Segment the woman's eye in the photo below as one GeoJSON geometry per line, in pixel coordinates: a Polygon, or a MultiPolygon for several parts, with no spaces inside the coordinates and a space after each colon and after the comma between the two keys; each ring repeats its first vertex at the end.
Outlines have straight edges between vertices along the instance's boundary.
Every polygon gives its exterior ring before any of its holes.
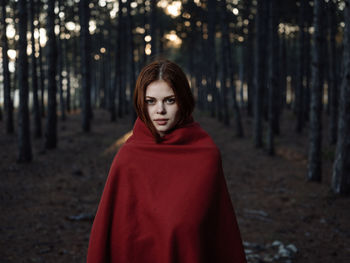
{"type": "Polygon", "coordinates": [[[152,99],[146,99],[146,104],[154,104],[154,100],[152,99]]]}
{"type": "Polygon", "coordinates": [[[167,100],[166,98],[166,103],[171,104],[175,103],[175,98],[168,98],[167,100]]]}

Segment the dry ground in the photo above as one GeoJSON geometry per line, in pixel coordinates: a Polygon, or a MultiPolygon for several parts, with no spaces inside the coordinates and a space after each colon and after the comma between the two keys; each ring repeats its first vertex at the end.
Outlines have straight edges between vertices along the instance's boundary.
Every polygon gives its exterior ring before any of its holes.
{"type": "MultiPolygon", "coordinates": [[[[117,149],[116,145],[121,143],[123,137],[132,127],[128,118],[121,119],[116,123],[110,123],[108,113],[97,109],[92,125],[92,132],[88,134],[81,133],[79,114],[68,115],[68,120],[64,123],[60,121],[58,126],[59,138],[57,150],[43,150],[43,139],[33,140],[33,162],[28,164],[16,164],[17,145],[17,137],[4,134],[4,123],[0,121],[0,237],[0,262],[84,262],[92,220],[103,188],[110,164],[117,149]]],[[[251,138],[252,122],[244,115],[245,137],[241,139],[234,136],[233,128],[228,128],[203,113],[196,113],[195,118],[212,137],[221,150],[226,178],[238,219],[243,239],[248,242],[267,244],[277,240],[287,244],[293,243],[298,249],[298,253],[293,262],[300,263],[316,262],[321,263],[342,263],[349,262],[350,248],[350,225],[349,198],[339,198],[332,195],[330,189],[332,162],[334,147],[330,147],[324,139],[323,168],[323,183],[306,183],[308,137],[306,128],[302,135],[296,135],[294,131],[295,120],[290,112],[285,112],[281,130],[283,134],[276,139],[276,156],[270,158],[263,149],[254,149],[251,138]]]]}

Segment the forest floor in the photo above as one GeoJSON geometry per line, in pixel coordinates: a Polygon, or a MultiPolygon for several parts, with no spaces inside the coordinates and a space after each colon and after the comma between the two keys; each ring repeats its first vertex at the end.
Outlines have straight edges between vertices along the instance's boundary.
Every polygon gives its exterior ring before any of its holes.
{"type": "MultiPolygon", "coordinates": [[[[0,262],[49,262],[85,262],[91,224],[103,189],[110,164],[125,135],[132,127],[129,118],[125,117],[114,123],[109,122],[109,114],[101,110],[95,110],[92,131],[88,134],[81,132],[80,114],[68,114],[66,122],[58,121],[58,148],[53,150],[44,150],[43,139],[33,139],[33,162],[26,164],[16,163],[17,147],[17,136],[4,134],[4,122],[0,123],[0,262]]],[[[301,136],[294,133],[295,119],[291,111],[285,111],[281,125],[281,135],[276,138],[276,156],[269,157],[264,149],[254,149],[251,136],[252,122],[243,112],[245,138],[235,138],[233,127],[227,127],[203,113],[196,113],[195,118],[212,137],[221,150],[225,175],[238,220],[243,240],[251,244],[256,242],[259,253],[267,253],[266,246],[277,240],[286,245],[292,244],[299,250],[291,260],[276,260],[272,262],[319,263],[342,263],[349,262],[350,250],[350,197],[335,197],[330,190],[332,163],[334,156],[334,146],[330,146],[327,139],[327,116],[324,117],[323,165],[322,170],[323,179],[321,183],[306,182],[308,137],[307,126],[301,136]]]]}

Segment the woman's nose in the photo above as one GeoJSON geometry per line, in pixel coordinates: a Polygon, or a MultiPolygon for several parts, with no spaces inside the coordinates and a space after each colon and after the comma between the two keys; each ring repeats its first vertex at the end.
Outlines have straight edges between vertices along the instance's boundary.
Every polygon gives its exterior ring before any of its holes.
{"type": "Polygon", "coordinates": [[[165,113],[165,109],[164,104],[165,103],[161,102],[157,104],[157,113],[160,114],[164,114],[165,113]]]}

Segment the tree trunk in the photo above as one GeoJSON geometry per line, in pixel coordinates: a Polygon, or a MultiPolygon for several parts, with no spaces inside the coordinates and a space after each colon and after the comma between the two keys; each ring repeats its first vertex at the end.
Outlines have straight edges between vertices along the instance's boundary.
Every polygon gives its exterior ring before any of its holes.
{"type": "Polygon", "coordinates": [[[80,32],[81,36],[81,59],[82,81],[82,128],[84,132],[90,132],[90,121],[92,116],[91,101],[91,87],[90,64],[90,44],[89,21],[90,15],[89,4],[89,0],[79,1],[79,11],[81,30],[80,32]]]}
{"type": "Polygon", "coordinates": [[[18,0],[18,12],[19,20],[18,25],[19,29],[18,52],[19,52],[18,59],[18,74],[19,96],[20,102],[19,100],[18,122],[19,126],[18,131],[18,143],[19,149],[18,162],[28,162],[32,160],[32,154],[30,132],[30,125],[28,103],[29,88],[28,81],[28,68],[27,45],[27,0],[18,0]]]}
{"type": "Polygon", "coordinates": [[[35,28],[34,24],[35,16],[35,5],[34,0],[30,0],[30,8],[29,6],[30,13],[30,17],[29,22],[30,20],[31,34],[31,42],[32,52],[31,57],[32,65],[31,69],[32,69],[31,75],[32,81],[33,105],[34,121],[34,135],[37,139],[38,138],[42,137],[42,127],[41,120],[40,107],[38,95],[38,80],[37,67],[37,63],[35,55],[36,52],[35,47],[35,41],[34,34],[35,28]]]}
{"type": "Polygon", "coordinates": [[[266,7],[267,3],[262,0],[258,0],[257,12],[256,19],[256,47],[255,58],[254,85],[255,89],[254,94],[254,100],[255,104],[254,111],[254,120],[253,131],[254,145],[258,148],[262,147],[263,143],[263,124],[264,96],[266,84],[265,72],[266,68],[265,66],[266,40],[267,34],[264,22],[266,18],[266,14],[267,12],[266,7]]]}
{"type": "Polygon", "coordinates": [[[297,117],[296,132],[301,134],[304,124],[303,104],[304,90],[304,72],[305,72],[304,68],[305,46],[304,41],[305,43],[305,27],[306,5],[306,1],[301,1],[299,9],[299,36],[297,50],[297,76],[295,92],[295,108],[297,117]]]}
{"type": "Polygon", "coordinates": [[[340,104],[339,113],[338,132],[338,136],[335,159],[333,168],[332,189],[336,194],[349,194],[350,192],[350,118],[350,0],[346,0],[346,6],[344,11],[345,23],[344,38],[343,71],[344,69],[340,91],[340,104]]]}
{"type": "Polygon", "coordinates": [[[269,61],[268,98],[268,125],[267,146],[267,150],[270,156],[275,154],[274,145],[274,136],[278,119],[277,115],[279,110],[279,102],[278,91],[279,87],[278,78],[279,75],[278,70],[278,64],[279,60],[278,58],[279,50],[278,27],[278,12],[279,14],[278,5],[278,0],[270,0],[269,7],[270,11],[269,14],[269,39],[270,37],[269,46],[269,61]]]}
{"type": "Polygon", "coordinates": [[[135,79],[135,70],[134,51],[133,30],[133,22],[131,14],[131,10],[130,1],[128,1],[127,4],[127,9],[128,39],[129,54],[128,61],[129,59],[130,79],[130,95],[129,99],[130,103],[130,110],[132,113],[132,124],[135,121],[137,116],[133,106],[133,96],[135,85],[136,80],[135,79]]]}
{"type": "Polygon", "coordinates": [[[325,40],[324,29],[322,25],[322,20],[324,16],[324,9],[323,0],[314,0],[314,27],[315,29],[313,37],[313,44],[314,44],[312,56],[312,72],[311,95],[310,131],[309,157],[308,160],[308,170],[307,179],[310,181],[321,181],[322,163],[322,99],[324,66],[323,63],[323,55],[325,40]]]}
{"type": "Polygon", "coordinates": [[[221,59],[222,63],[221,86],[222,99],[223,115],[223,121],[224,125],[229,126],[230,122],[228,110],[228,105],[227,98],[228,100],[227,91],[227,87],[226,83],[227,77],[227,53],[229,50],[229,45],[228,24],[227,26],[228,20],[226,14],[227,13],[226,8],[226,0],[222,0],[220,3],[220,7],[221,19],[220,17],[222,35],[221,42],[221,59]]]}
{"type": "MultiPolygon", "coordinates": [[[[117,34],[116,53],[115,74],[115,81],[114,85],[117,89],[118,93],[118,116],[120,119],[123,115],[122,93],[123,89],[122,84],[122,68],[121,70],[122,64],[122,44],[123,38],[122,40],[123,20],[122,22],[123,18],[122,19],[123,14],[121,10],[123,8],[119,8],[117,19],[118,19],[117,34]]],[[[122,7],[122,1],[120,0],[118,2],[120,7],[122,7]]],[[[117,92],[113,91],[113,95],[117,92]]],[[[115,121],[115,117],[111,120],[115,121]]]]}
{"type": "Polygon", "coordinates": [[[158,54],[157,43],[158,43],[157,38],[157,27],[158,29],[157,22],[157,0],[150,0],[151,7],[150,16],[150,25],[151,43],[151,53],[152,57],[154,57],[158,54]]]}
{"type": "Polygon", "coordinates": [[[287,99],[287,62],[287,46],[286,42],[288,41],[286,39],[285,28],[281,36],[280,51],[280,89],[281,93],[280,102],[280,113],[281,115],[283,109],[285,108],[287,99]]]}
{"type": "Polygon", "coordinates": [[[339,94],[338,90],[337,71],[337,63],[336,40],[337,27],[336,14],[336,6],[335,2],[331,0],[328,4],[329,4],[328,13],[329,21],[328,19],[330,32],[329,51],[329,79],[328,88],[330,91],[330,97],[328,102],[330,105],[330,143],[335,144],[337,140],[337,134],[338,112],[338,102],[339,94]]]}
{"type": "Polygon", "coordinates": [[[208,51],[208,67],[207,65],[208,71],[208,90],[211,94],[211,98],[210,107],[211,117],[215,117],[217,112],[216,111],[217,96],[216,77],[216,61],[215,34],[216,4],[216,0],[208,0],[208,47],[207,45],[208,51]]]}
{"type": "Polygon", "coordinates": [[[55,0],[48,0],[47,31],[47,45],[48,77],[48,96],[47,119],[45,137],[45,147],[48,149],[56,148],[57,142],[57,118],[56,107],[57,109],[56,94],[57,90],[56,83],[56,58],[57,54],[56,47],[56,39],[54,30],[55,24],[55,15],[54,11],[55,7],[55,0]]]}
{"type": "Polygon", "coordinates": [[[5,120],[6,134],[10,134],[14,133],[13,108],[13,105],[11,95],[11,85],[10,74],[8,66],[9,60],[8,62],[8,57],[7,53],[8,49],[8,45],[6,33],[7,24],[6,21],[6,1],[2,1],[1,4],[2,15],[1,16],[2,29],[3,31],[1,35],[2,55],[3,78],[4,94],[4,100],[5,120]]]}
{"type": "MultiPolygon", "coordinates": [[[[64,99],[63,82],[64,77],[63,76],[65,53],[63,47],[63,42],[65,39],[61,37],[64,32],[65,28],[63,18],[59,18],[58,23],[59,29],[59,33],[57,41],[58,45],[58,60],[57,64],[59,80],[59,97],[60,105],[61,121],[65,121],[66,117],[65,112],[65,103],[64,99]]],[[[63,12],[63,5],[62,0],[59,0],[58,4],[59,6],[59,12],[63,12]]]]}

